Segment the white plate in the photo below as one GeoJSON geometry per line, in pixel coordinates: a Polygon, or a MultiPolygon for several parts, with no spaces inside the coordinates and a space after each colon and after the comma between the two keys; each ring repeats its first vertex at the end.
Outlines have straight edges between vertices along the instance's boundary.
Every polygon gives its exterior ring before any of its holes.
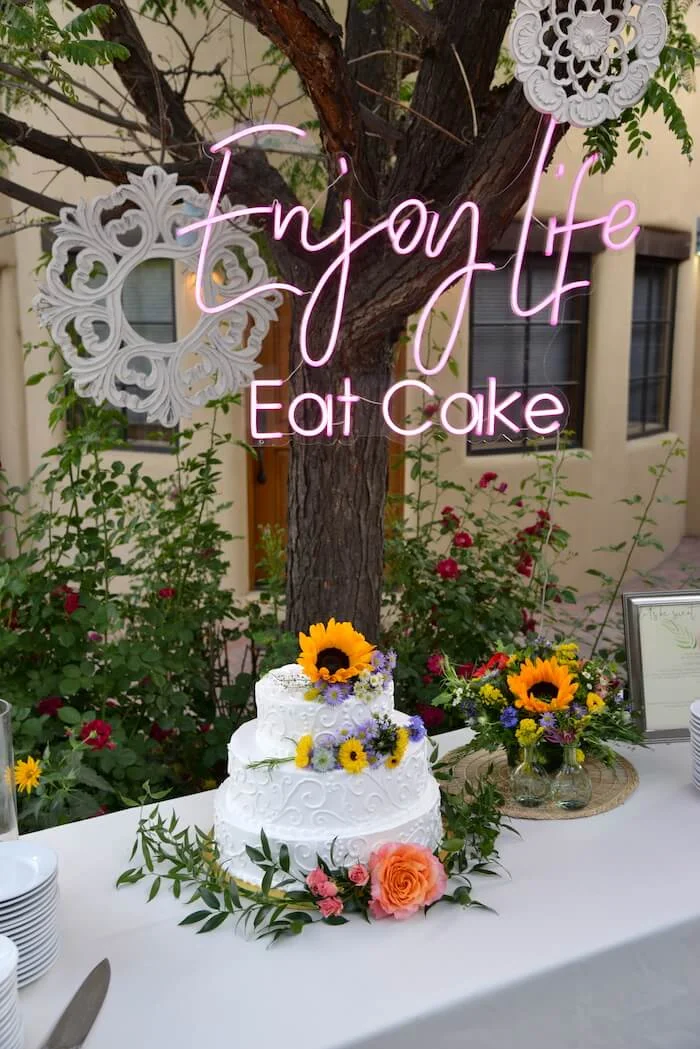
{"type": "Polygon", "coordinates": [[[10,922],[0,921],[0,933],[13,939],[19,934],[25,933],[28,928],[39,927],[52,920],[58,911],[58,895],[51,899],[47,903],[42,909],[19,916],[16,921],[10,922]]]}
{"type": "Polygon", "coordinates": [[[21,965],[27,954],[39,948],[44,944],[55,939],[58,932],[58,925],[55,921],[45,925],[40,929],[25,935],[24,937],[14,936],[13,939],[19,951],[19,964],[21,965]]]}
{"type": "Polygon", "coordinates": [[[56,948],[59,942],[59,935],[57,930],[50,938],[38,944],[29,946],[25,951],[20,950],[20,958],[18,966],[18,980],[20,983],[23,976],[27,971],[41,965],[45,959],[49,957],[56,948]]]}
{"type": "Polygon", "coordinates": [[[29,843],[19,840],[10,842],[0,843],[0,902],[6,902],[21,897],[39,887],[57,872],[58,863],[56,853],[47,847],[29,843]]]}
{"type": "Polygon", "coordinates": [[[9,1043],[10,1037],[15,1037],[16,1033],[19,1029],[21,1025],[21,1015],[18,1006],[14,1012],[0,1023],[0,1045],[4,1046],[9,1043]]]}
{"type": "Polygon", "coordinates": [[[4,936],[0,936],[0,987],[6,982],[14,979],[14,975],[18,962],[18,953],[16,945],[8,938],[4,936]]]}
{"type": "Polygon", "coordinates": [[[34,968],[23,973],[19,980],[19,987],[22,988],[44,975],[52,966],[55,962],[60,952],[60,940],[56,945],[54,952],[38,965],[34,968]]]}
{"type": "Polygon", "coordinates": [[[0,904],[0,920],[10,918],[39,904],[56,889],[58,883],[56,877],[54,876],[50,878],[38,888],[27,894],[12,901],[0,904]]]}

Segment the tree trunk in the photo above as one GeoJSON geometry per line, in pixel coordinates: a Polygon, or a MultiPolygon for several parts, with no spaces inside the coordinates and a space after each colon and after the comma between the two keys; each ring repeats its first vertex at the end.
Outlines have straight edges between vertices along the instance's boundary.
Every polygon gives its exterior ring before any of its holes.
{"type": "MultiPolygon", "coordinates": [[[[329,363],[321,368],[300,367],[292,379],[290,398],[309,391],[322,396],[342,394],[344,377],[351,377],[352,393],[363,399],[352,405],[352,430],[348,437],[342,435],[343,405],[335,403],[334,436],[303,437],[293,433],[290,442],[288,508],[287,628],[292,631],[307,630],[311,624],[330,619],[349,620],[373,642],[378,640],[383,574],[384,515],[388,478],[388,437],[380,404],[391,382],[394,337],[387,333],[374,345],[355,345],[350,331],[341,334],[341,341],[329,363]]],[[[310,430],[320,423],[320,406],[311,402],[302,402],[296,414],[297,425],[310,430]]],[[[297,309],[292,338],[291,362],[300,361],[297,349],[299,313],[297,309]]]]}

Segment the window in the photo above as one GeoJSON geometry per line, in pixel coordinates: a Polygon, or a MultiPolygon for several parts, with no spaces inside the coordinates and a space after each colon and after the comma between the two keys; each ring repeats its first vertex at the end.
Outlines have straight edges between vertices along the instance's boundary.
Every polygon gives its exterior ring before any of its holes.
{"type": "Polygon", "coordinates": [[[628,411],[628,439],[668,430],[675,305],[677,277],[677,266],[675,262],[637,256],[635,268],[631,344],[628,411]]]}
{"type": "MultiPolygon", "coordinates": [[[[176,341],[176,327],[174,281],[174,268],[172,260],[161,258],[146,260],[128,274],[122,289],[122,304],[124,315],[133,329],[146,340],[155,343],[170,343],[176,341]]],[[[145,449],[157,450],[169,447],[169,436],[173,431],[157,423],[147,422],[144,414],[124,408],[126,419],[126,440],[145,449]]],[[[145,374],[151,369],[147,358],[134,357],[131,362],[133,368],[142,365],[145,374]]],[[[138,388],[133,386],[132,391],[138,393],[138,388]]]]}
{"type": "MultiPolygon", "coordinates": [[[[588,293],[569,295],[562,305],[560,323],[555,327],[550,326],[548,308],[531,317],[521,318],[512,313],[510,301],[513,267],[508,264],[510,255],[491,258],[497,267],[496,271],[480,274],[475,281],[471,303],[470,358],[469,386],[472,394],[485,393],[489,376],[496,378],[499,394],[522,390],[525,401],[538,393],[556,391],[569,405],[569,416],[561,427],[572,433],[571,443],[579,447],[582,441],[584,405],[588,293]]],[[[523,308],[531,307],[546,297],[553,288],[558,260],[533,254],[525,258],[520,285],[520,302],[523,308]]],[[[496,434],[491,438],[468,438],[469,454],[524,451],[534,435],[523,429],[520,434],[496,434]]],[[[586,256],[572,256],[567,269],[567,280],[589,280],[589,262],[586,256]]],[[[513,409],[510,416],[517,422],[513,409]]]]}

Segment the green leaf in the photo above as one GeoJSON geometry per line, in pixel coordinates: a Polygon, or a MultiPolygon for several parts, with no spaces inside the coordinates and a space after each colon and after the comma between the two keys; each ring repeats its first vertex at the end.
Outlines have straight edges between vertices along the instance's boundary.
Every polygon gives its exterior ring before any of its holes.
{"type": "Polygon", "coordinates": [[[151,902],[157,895],[160,889],[161,885],[161,880],[160,875],[154,879],[148,897],[148,902],[151,902]]]}
{"type": "Polygon", "coordinates": [[[201,910],[193,912],[188,915],[178,923],[181,926],[190,925],[202,921],[208,917],[209,917],[210,911],[201,910]]]}
{"type": "Polygon", "coordinates": [[[206,888],[200,886],[199,894],[203,903],[212,910],[216,911],[220,910],[220,902],[217,896],[213,892],[206,888]]]}
{"type": "Polygon", "coordinates": [[[220,926],[229,916],[229,912],[225,911],[221,911],[220,913],[215,914],[207,920],[203,926],[197,931],[197,934],[201,934],[211,932],[220,926]]]}
{"type": "MultiPolygon", "coordinates": [[[[72,726],[82,723],[82,715],[77,709],[71,706],[64,706],[58,709],[58,718],[65,724],[72,726]]],[[[67,670],[70,668],[64,668],[67,670]]]]}
{"type": "Polygon", "coordinates": [[[284,872],[288,873],[290,869],[290,859],[288,846],[284,843],[280,846],[279,857],[279,865],[284,872]]]}

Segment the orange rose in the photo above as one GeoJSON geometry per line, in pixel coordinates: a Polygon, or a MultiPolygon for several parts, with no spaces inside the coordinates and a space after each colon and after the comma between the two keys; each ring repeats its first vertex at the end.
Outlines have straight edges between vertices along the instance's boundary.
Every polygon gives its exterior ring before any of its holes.
{"type": "Polygon", "coordinates": [[[368,865],[371,877],[371,899],[369,909],[373,918],[393,917],[400,920],[409,918],[419,910],[437,901],[444,894],[448,879],[442,863],[425,847],[416,844],[384,844],[371,855],[368,865]]]}

